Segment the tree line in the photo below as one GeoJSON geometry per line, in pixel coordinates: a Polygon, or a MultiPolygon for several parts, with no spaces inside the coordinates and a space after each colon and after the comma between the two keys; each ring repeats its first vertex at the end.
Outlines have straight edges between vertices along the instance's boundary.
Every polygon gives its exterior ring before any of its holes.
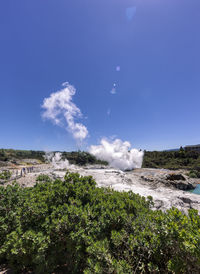
{"type": "Polygon", "coordinates": [[[192,178],[192,175],[199,177],[200,177],[200,153],[196,151],[186,151],[181,147],[179,150],[175,151],[145,151],[144,155],[143,166],[145,168],[163,168],[175,170],[176,169],[184,169],[188,170],[192,178]]]}
{"type": "MultiPolygon", "coordinates": [[[[30,159],[34,159],[38,160],[42,162],[45,162],[45,152],[43,151],[23,150],[5,149],[0,149],[0,161],[4,162],[5,163],[10,161],[11,162],[16,163],[17,160],[30,159]]],[[[96,157],[87,152],[81,151],[74,151],[70,152],[62,152],[62,158],[63,160],[67,159],[68,160],[70,164],[74,164],[82,166],[90,164],[96,164],[105,165],[109,164],[105,161],[98,160],[96,157]]]]}

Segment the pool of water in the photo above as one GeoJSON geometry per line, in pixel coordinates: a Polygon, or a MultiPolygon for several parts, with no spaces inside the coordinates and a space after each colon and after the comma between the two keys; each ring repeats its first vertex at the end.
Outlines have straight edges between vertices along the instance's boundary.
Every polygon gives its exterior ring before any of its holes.
{"type": "Polygon", "coordinates": [[[188,191],[194,193],[195,194],[199,194],[200,196],[200,184],[198,184],[196,188],[192,190],[188,191]]]}

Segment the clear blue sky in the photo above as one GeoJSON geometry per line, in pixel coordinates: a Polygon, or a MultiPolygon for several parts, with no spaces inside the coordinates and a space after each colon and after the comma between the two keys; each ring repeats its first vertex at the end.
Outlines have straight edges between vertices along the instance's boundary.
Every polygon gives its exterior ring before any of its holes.
{"type": "Polygon", "coordinates": [[[181,145],[200,143],[200,128],[199,124],[200,110],[200,0],[61,0],[0,0],[0,7],[0,147],[5,148],[28,149],[70,150],[77,149],[72,136],[63,129],[55,126],[49,121],[42,121],[41,116],[43,99],[59,89],[62,83],[67,81],[75,87],[77,91],[73,101],[81,110],[84,116],[81,122],[87,126],[90,136],[84,144],[84,148],[92,144],[96,144],[103,137],[109,137],[114,135],[118,138],[130,141],[134,147],[151,150],[175,148],[181,145]],[[109,93],[116,84],[116,94],[109,93]],[[116,66],[120,66],[120,71],[116,71],[116,66]]]}

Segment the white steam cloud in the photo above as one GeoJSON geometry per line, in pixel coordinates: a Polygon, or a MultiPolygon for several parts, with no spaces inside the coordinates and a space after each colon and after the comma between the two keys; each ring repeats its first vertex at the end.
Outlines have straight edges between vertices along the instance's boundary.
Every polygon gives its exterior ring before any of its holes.
{"type": "Polygon", "coordinates": [[[129,149],[131,148],[131,144],[130,143],[126,141],[124,142],[119,139],[110,142],[106,139],[102,139],[100,143],[100,145],[95,146],[93,145],[91,146],[89,152],[98,158],[98,159],[107,161],[112,167],[117,168],[124,171],[125,170],[131,170],[134,168],[141,168],[143,159],[143,151],[140,151],[136,149],[129,149]]]}
{"type": "Polygon", "coordinates": [[[58,152],[55,153],[55,154],[52,152],[46,152],[45,154],[45,158],[48,162],[52,163],[53,167],[56,169],[65,169],[69,168],[70,165],[68,160],[67,159],[63,160],[62,159],[62,153],[58,152]]]}
{"type": "Polygon", "coordinates": [[[51,94],[50,97],[44,99],[42,107],[45,110],[42,116],[45,119],[50,119],[54,124],[65,127],[67,125],[66,129],[71,133],[76,140],[81,141],[85,139],[88,135],[88,131],[86,127],[83,124],[75,122],[76,117],[77,118],[81,118],[82,114],[79,108],[72,102],[72,98],[75,93],[76,93],[76,89],[71,85],[66,82],[62,84],[63,88],[63,89],[51,94]]]}

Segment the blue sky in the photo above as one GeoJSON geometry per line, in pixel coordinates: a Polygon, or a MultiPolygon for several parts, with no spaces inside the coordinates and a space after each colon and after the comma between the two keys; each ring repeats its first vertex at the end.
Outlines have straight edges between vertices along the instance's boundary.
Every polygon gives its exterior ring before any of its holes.
{"type": "Polygon", "coordinates": [[[114,136],[125,141],[130,141],[133,147],[150,150],[175,148],[181,145],[200,143],[200,129],[199,125],[200,109],[200,0],[71,0],[1,0],[0,7],[0,147],[22,149],[73,150],[79,148],[70,133],[41,118],[42,111],[41,106],[45,97],[60,89],[62,83],[67,81],[76,88],[76,93],[73,98],[73,102],[79,107],[84,117],[79,121],[87,127],[89,135],[80,149],[85,149],[92,144],[98,143],[102,137],[110,138],[114,136]],[[116,94],[109,93],[115,84],[116,94]],[[121,71],[115,70],[118,65],[121,71]]]}

